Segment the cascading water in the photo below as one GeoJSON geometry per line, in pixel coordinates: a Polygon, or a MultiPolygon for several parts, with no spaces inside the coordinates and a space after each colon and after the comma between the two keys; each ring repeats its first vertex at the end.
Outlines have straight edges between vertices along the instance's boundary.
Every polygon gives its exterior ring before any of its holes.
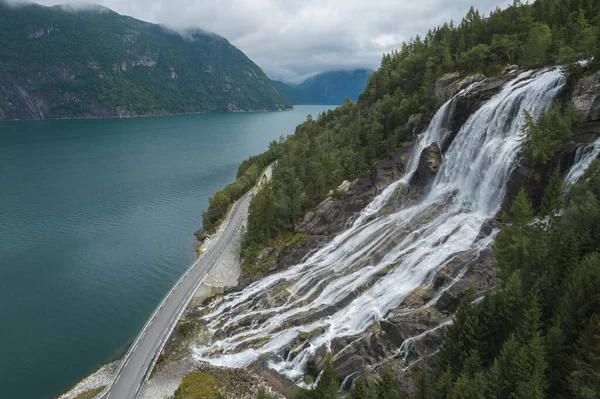
{"type": "Polygon", "coordinates": [[[502,90],[472,115],[458,133],[447,151],[443,165],[428,195],[417,204],[405,207],[392,214],[382,215],[378,213],[398,184],[408,183],[416,168],[421,150],[435,141],[441,144],[447,134],[444,128],[451,101],[441,108],[417,144],[404,179],[383,191],[357,219],[352,226],[303,262],[284,271],[267,277],[239,292],[224,296],[208,307],[204,318],[212,335],[212,341],[194,348],[195,358],[217,365],[243,367],[255,361],[259,356],[270,354],[270,366],[293,379],[303,374],[308,356],[321,346],[329,346],[333,338],[357,336],[402,303],[405,297],[425,282],[431,281],[436,272],[456,255],[472,254],[473,259],[492,242],[494,234],[482,238],[480,232],[483,224],[497,213],[500,208],[509,174],[514,167],[521,142],[521,127],[524,122],[523,109],[537,117],[545,107],[549,107],[565,81],[558,70],[522,74],[505,85],[502,90]]]}
{"type": "Polygon", "coordinates": [[[569,171],[565,178],[565,185],[567,188],[581,178],[593,160],[597,158],[600,153],[600,138],[593,143],[587,146],[578,148],[575,157],[574,164],[569,171]]]}

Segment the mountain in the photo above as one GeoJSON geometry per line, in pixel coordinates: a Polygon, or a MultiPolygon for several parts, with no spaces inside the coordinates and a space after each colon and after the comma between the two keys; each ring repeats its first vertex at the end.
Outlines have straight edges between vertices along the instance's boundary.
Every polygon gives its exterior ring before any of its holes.
{"type": "Polygon", "coordinates": [[[29,119],[131,116],[223,111],[261,111],[286,109],[290,107],[261,69],[242,52],[221,36],[199,30],[177,33],[164,27],[121,15],[100,6],[88,6],[76,9],[65,6],[46,7],[34,4],[11,6],[0,1],[0,119],[29,119]]]}
{"type": "Polygon", "coordinates": [[[365,69],[360,69],[351,71],[330,71],[319,74],[307,79],[298,85],[291,84],[280,81],[273,81],[274,84],[278,91],[292,104],[343,104],[347,96],[353,101],[357,101],[359,95],[363,90],[369,76],[372,71],[365,69]]]}

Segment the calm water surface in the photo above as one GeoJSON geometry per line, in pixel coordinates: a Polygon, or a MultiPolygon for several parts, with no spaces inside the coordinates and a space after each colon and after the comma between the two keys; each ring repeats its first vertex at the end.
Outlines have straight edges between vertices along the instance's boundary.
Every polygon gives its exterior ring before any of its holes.
{"type": "Polygon", "coordinates": [[[123,353],[158,303],[193,259],[193,232],[201,226],[201,212],[206,209],[208,197],[234,179],[239,162],[248,156],[264,151],[270,141],[290,132],[311,113],[314,117],[329,106],[297,106],[294,112],[190,115],[156,118],[14,122],[0,122],[0,398],[48,398],[56,396],[104,362],[123,353]]]}

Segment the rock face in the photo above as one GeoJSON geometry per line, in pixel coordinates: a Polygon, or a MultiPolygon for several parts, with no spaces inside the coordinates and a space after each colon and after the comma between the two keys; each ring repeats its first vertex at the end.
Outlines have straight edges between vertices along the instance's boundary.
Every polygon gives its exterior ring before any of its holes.
{"type": "Polygon", "coordinates": [[[556,152],[552,158],[545,164],[535,164],[529,159],[525,158],[521,159],[519,163],[512,172],[507,183],[507,192],[502,207],[504,210],[508,207],[522,186],[524,186],[527,193],[532,202],[536,210],[541,204],[542,198],[551,176],[556,167],[560,167],[560,169],[564,174],[574,165],[576,153],[578,148],[587,146],[595,141],[600,135],[600,121],[596,121],[587,123],[575,129],[571,137],[565,142],[558,147],[556,152]],[[531,173],[535,170],[535,174],[531,173]]]}
{"type": "Polygon", "coordinates": [[[302,222],[296,228],[296,232],[314,235],[327,235],[340,233],[349,226],[354,216],[370,203],[373,198],[393,182],[397,181],[404,175],[409,157],[414,146],[409,145],[391,154],[389,158],[376,163],[372,168],[370,177],[359,179],[351,183],[344,182],[331,196],[318,204],[315,210],[306,214],[302,222]]]}
{"type": "MultiPolygon", "coordinates": [[[[299,263],[309,254],[327,242],[328,238],[323,235],[309,235],[296,242],[287,246],[281,250],[271,247],[266,248],[258,257],[256,266],[266,274],[282,270],[299,263]]],[[[239,290],[243,289],[255,281],[259,277],[252,275],[246,275],[242,274],[239,279],[238,286],[234,289],[239,290]]]]}
{"type": "Polygon", "coordinates": [[[422,132],[428,127],[429,121],[424,114],[418,113],[420,114],[414,114],[409,116],[409,118],[407,122],[403,128],[404,130],[410,132],[414,136],[416,136],[422,132]]]}
{"type": "Polygon", "coordinates": [[[460,74],[456,73],[450,73],[443,76],[436,82],[435,90],[434,94],[436,99],[439,103],[444,103],[464,89],[474,83],[482,81],[486,78],[482,75],[478,74],[469,76],[463,79],[460,79],[460,74]]]}
{"type": "Polygon", "coordinates": [[[442,153],[437,143],[434,143],[422,150],[419,160],[419,163],[414,176],[411,182],[411,186],[415,187],[418,192],[422,194],[427,193],[442,164],[442,153]]]}
{"type": "Polygon", "coordinates": [[[582,78],[575,84],[573,92],[572,101],[579,122],[588,122],[600,120],[600,71],[589,76],[582,78]]]}

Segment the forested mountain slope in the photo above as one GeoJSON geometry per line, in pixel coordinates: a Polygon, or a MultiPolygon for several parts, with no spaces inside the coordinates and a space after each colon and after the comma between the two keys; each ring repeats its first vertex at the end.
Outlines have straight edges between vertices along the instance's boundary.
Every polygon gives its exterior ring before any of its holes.
{"type": "Polygon", "coordinates": [[[288,103],[277,91],[261,69],[225,39],[217,35],[199,30],[180,34],[163,27],[120,15],[108,9],[93,5],[76,9],[61,6],[47,7],[31,4],[11,6],[0,0],[0,119],[28,119],[129,116],[221,111],[279,110],[289,108],[288,103]]]}
{"type": "Polygon", "coordinates": [[[364,69],[356,69],[358,70],[340,71],[329,71],[318,74],[309,78],[297,85],[287,84],[280,81],[273,82],[280,93],[292,104],[316,104],[337,105],[343,103],[348,96],[353,102],[357,100],[358,96],[363,90],[368,79],[369,75],[372,71],[364,69]]]}
{"type": "MultiPolygon", "coordinates": [[[[281,272],[255,284],[235,296],[236,307],[222,306],[227,317],[240,317],[219,331],[230,344],[250,329],[268,329],[269,311],[285,307],[285,335],[297,328],[302,332],[278,353],[286,359],[277,364],[285,374],[297,376],[297,370],[320,380],[313,389],[299,391],[296,398],[336,398],[342,381],[353,399],[410,397],[422,398],[597,398],[600,391],[599,284],[600,219],[599,164],[595,162],[580,181],[567,188],[563,183],[566,172],[590,149],[600,133],[600,3],[593,0],[538,0],[531,4],[516,3],[485,17],[472,8],[459,25],[446,24],[384,56],[381,67],[370,78],[357,103],[350,102],[299,125],[295,133],[239,166],[238,183],[277,158],[271,181],[252,200],[244,244],[245,274],[251,281],[273,271],[281,272]],[[514,167],[506,184],[506,198],[497,215],[482,225],[477,240],[497,237],[496,243],[471,257],[471,252],[459,253],[392,310],[355,335],[348,333],[365,325],[321,326],[322,318],[339,322],[345,309],[372,287],[368,284],[333,299],[321,300],[321,293],[339,290],[339,284],[358,284],[375,270],[373,286],[392,273],[402,273],[397,264],[378,269],[409,237],[417,241],[429,238],[427,227],[451,206],[455,193],[447,193],[447,201],[427,209],[422,202],[446,161],[443,156],[459,132],[474,114],[502,123],[491,127],[490,134],[501,132],[517,120],[523,120],[521,149],[514,161],[503,164],[514,167]],[[532,89],[559,90],[554,103],[533,115],[520,111],[525,95],[518,88],[533,78],[532,89]],[[420,166],[407,177],[408,161],[418,134],[436,137],[417,157],[420,166]],[[378,214],[358,213],[388,186],[396,188],[378,214]],[[348,252],[319,252],[302,266],[302,257],[325,241],[328,248],[347,245],[348,252]],[[483,109],[489,101],[500,101],[507,86],[511,95],[497,117],[483,109]],[[372,234],[381,234],[378,250],[352,263],[345,258],[373,248],[372,234]],[[340,329],[347,334],[315,349],[320,338],[340,329]],[[389,223],[389,235],[374,229],[368,220],[389,223]],[[419,224],[404,225],[406,218],[413,218],[417,209],[426,215],[419,224]],[[435,113],[439,134],[423,133],[435,113]],[[362,240],[352,245],[348,222],[362,240]],[[558,79],[552,66],[560,64],[565,79],[558,79]],[[318,275],[317,287],[301,285],[303,281],[311,281],[318,275]],[[389,185],[402,177],[411,184],[389,185]],[[363,225],[351,224],[366,214],[363,225]],[[263,301],[255,296],[270,289],[263,301]],[[279,278],[285,279],[282,286],[272,285],[279,278]],[[245,303],[246,290],[255,294],[245,303]],[[445,102],[467,88],[455,101],[445,102]],[[340,278],[347,266],[352,272],[340,278]],[[262,318],[251,320],[253,311],[262,318]]],[[[214,196],[203,223],[209,231],[235,196],[232,186],[214,196]]],[[[442,252],[455,230],[450,230],[435,243],[442,252]]],[[[377,306],[387,291],[353,312],[377,306]]],[[[218,327],[222,316],[218,311],[208,316],[218,327]]],[[[411,275],[387,289],[400,290],[411,275]]],[[[456,215],[472,210],[473,204],[466,202],[456,215]]],[[[463,172],[479,178],[475,164],[463,172]]],[[[474,199],[489,193],[474,192],[474,199]]],[[[265,343],[257,337],[256,349],[265,343]]]]}

